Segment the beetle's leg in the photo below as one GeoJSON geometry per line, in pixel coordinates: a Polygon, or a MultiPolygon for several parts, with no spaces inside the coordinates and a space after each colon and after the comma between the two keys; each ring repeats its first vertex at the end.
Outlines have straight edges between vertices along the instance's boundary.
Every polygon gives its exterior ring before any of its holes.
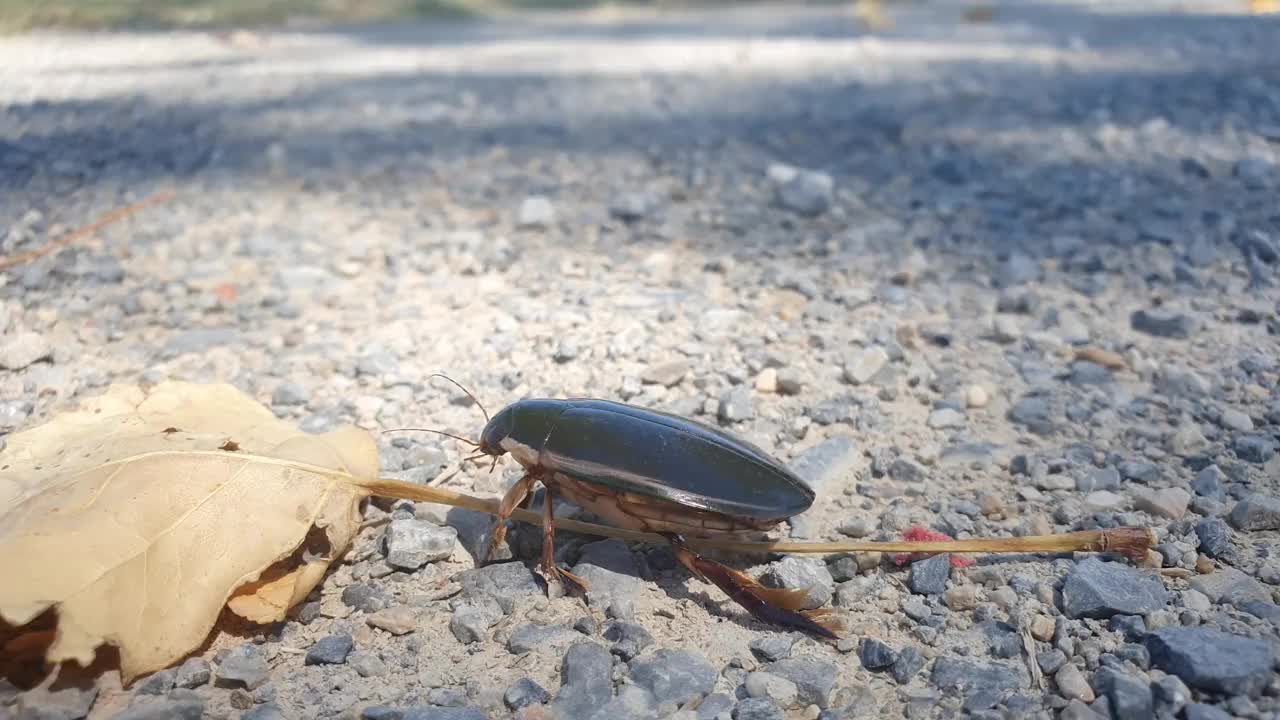
{"type": "Polygon", "coordinates": [[[543,542],[541,568],[541,573],[546,581],[550,583],[563,578],[568,580],[582,592],[587,591],[587,584],[583,579],[557,566],[554,559],[554,541],[555,531],[553,507],[554,496],[549,486],[544,485],[545,490],[543,506],[543,542]]]}
{"type": "Polygon", "coordinates": [[[766,588],[744,573],[698,555],[685,544],[682,537],[673,533],[663,533],[671,543],[676,559],[694,575],[715,585],[757,618],[765,622],[796,627],[832,639],[839,639],[834,622],[824,619],[830,612],[825,610],[800,610],[806,596],[803,591],[779,588],[766,588]]]}
{"type": "Polygon", "coordinates": [[[487,564],[505,538],[507,530],[506,523],[515,508],[522,503],[529,494],[535,480],[534,475],[526,474],[515,483],[501,500],[489,543],[480,564],[487,564]]]}

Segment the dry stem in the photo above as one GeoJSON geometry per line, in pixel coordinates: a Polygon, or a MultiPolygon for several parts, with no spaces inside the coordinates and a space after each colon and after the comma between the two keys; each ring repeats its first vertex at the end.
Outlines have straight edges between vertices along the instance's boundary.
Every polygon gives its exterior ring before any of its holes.
{"type": "Polygon", "coordinates": [[[30,251],[6,257],[0,257],[0,270],[2,270],[31,261],[62,248],[83,237],[87,236],[108,225],[136,212],[146,206],[166,201],[174,195],[171,191],[155,194],[134,204],[109,212],[90,224],[77,229],[30,251]]]}
{"type": "MultiPolygon", "coordinates": [[[[829,554],[847,552],[897,552],[1022,553],[1117,552],[1137,562],[1145,558],[1147,550],[1156,544],[1155,534],[1148,528],[1128,527],[1037,536],[933,541],[748,542],[725,539],[688,538],[687,545],[697,548],[726,550],[745,553],[829,554]]],[[[497,514],[499,503],[498,499],[486,499],[436,487],[429,487],[386,478],[361,483],[374,494],[386,497],[443,504],[491,514],[497,514]]],[[[568,531],[620,539],[632,542],[667,543],[666,539],[659,535],[566,519],[556,518],[555,527],[568,531]]],[[[516,508],[511,518],[537,525],[542,523],[542,513],[516,508]]]]}

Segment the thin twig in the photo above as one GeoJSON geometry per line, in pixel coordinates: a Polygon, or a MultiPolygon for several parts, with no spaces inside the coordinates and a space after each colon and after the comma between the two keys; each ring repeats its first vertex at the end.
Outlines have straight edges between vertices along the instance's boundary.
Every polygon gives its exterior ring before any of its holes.
{"type": "MultiPolygon", "coordinates": [[[[1122,554],[1137,563],[1157,541],[1150,528],[1122,527],[1111,529],[1081,531],[1039,536],[981,538],[935,541],[911,541],[767,542],[748,542],[726,539],[687,538],[687,543],[692,547],[750,553],[830,554],[852,552],[942,552],[975,553],[1007,552],[1014,553],[1113,552],[1122,554]]],[[[358,482],[373,494],[400,499],[438,503],[490,514],[497,514],[500,500],[481,498],[437,487],[429,487],[386,478],[358,482]]],[[[565,519],[555,518],[555,527],[563,530],[636,542],[667,544],[667,539],[660,535],[565,519]]],[[[537,525],[542,523],[542,513],[516,508],[511,515],[513,519],[537,525]]]]}
{"type": "Polygon", "coordinates": [[[2,270],[32,261],[66,246],[136,212],[146,206],[163,202],[173,197],[174,193],[167,191],[155,194],[136,203],[107,213],[94,222],[75,230],[30,251],[6,257],[0,257],[0,270],[2,270]]]}

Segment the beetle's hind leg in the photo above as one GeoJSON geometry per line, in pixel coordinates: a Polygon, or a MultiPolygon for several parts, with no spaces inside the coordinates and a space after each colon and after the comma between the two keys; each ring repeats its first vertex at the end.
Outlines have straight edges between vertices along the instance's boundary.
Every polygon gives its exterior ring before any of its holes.
{"type": "Polygon", "coordinates": [[[530,474],[525,474],[511,487],[501,500],[496,518],[484,556],[480,561],[481,565],[487,564],[493,557],[497,548],[505,539],[507,528],[506,524],[514,509],[525,501],[531,490],[536,478],[530,474]]]}
{"type": "Polygon", "coordinates": [[[543,501],[543,537],[542,558],[540,568],[540,573],[549,586],[553,583],[557,583],[562,579],[568,580],[580,592],[586,593],[587,585],[583,579],[557,566],[554,559],[554,541],[555,531],[553,507],[554,495],[550,486],[544,483],[545,491],[543,501]]]}
{"type": "Polygon", "coordinates": [[[662,533],[671,544],[676,559],[696,577],[714,584],[760,621],[794,627],[831,639],[839,639],[837,632],[839,625],[834,618],[828,618],[829,610],[801,610],[807,595],[802,591],[790,589],[765,587],[746,574],[701,556],[688,547],[681,536],[673,533],[662,533]]]}

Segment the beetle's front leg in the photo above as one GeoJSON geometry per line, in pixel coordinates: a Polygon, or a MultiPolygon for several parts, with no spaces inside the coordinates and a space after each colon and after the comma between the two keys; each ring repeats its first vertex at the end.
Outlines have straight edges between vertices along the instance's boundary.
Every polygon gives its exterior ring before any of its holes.
{"type": "Polygon", "coordinates": [[[487,564],[493,557],[498,546],[504,541],[507,529],[506,524],[514,509],[522,503],[530,492],[535,481],[535,477],[531,474],[525,474],[512,486],[501,500],[497,516],[486,551],[480,562],[481,565],[487,564]]]}

